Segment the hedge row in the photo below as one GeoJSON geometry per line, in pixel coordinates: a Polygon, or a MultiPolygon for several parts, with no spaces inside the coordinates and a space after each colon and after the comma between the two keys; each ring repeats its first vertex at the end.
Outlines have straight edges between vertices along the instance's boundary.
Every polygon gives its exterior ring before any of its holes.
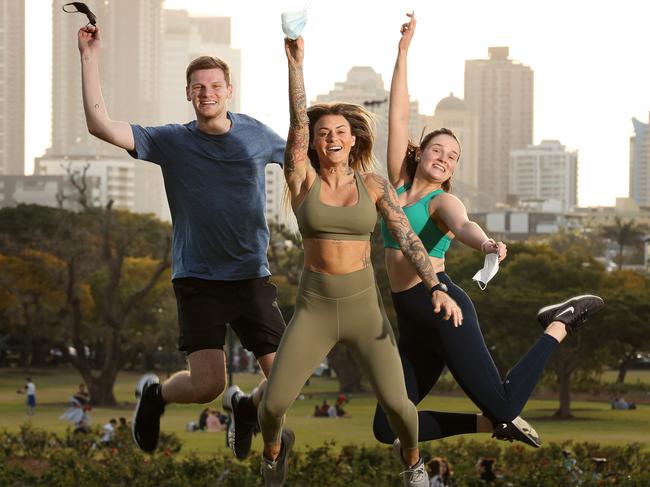
{"type": "MultiPolygon", "coordinates": [[[[70,433],[61,436],[24,426],[19,433],[0,432],[0,486],[17,487],[37,486],[60,487],[80,486],[87,487],[131,486],[146,487],[214,487],[218,486],[241,487],[262,485],[259,473],[259,455],[253,455],[247,462],[236,462],[232,456],[198,457],[192,454],[179,456],[181,443],[175,435],[163,435],[159,452],[153,455],[144,455],[134,447],[128,431],[118,432],[112,446],[96,446],[97,431],[87,435],[70,433]]],[[[640,444],[634,444],[624,447],[608,447],[595,444],[555,444],[535,450],[517,444],[511,445],[493,441],[488,443],[462,440],[455,442],[442,441],[426,444],[422,448],[423,457],[444,456],[453,468],[453,486],[473,486],[486,485],[478,477],[475,467],[478,458],[490,457],[495,460],[497,479],[493,485],[516,486],[622,485],[627,486],[650,485],[650,454],[643,452],[640,444]],[[607,462],[595,463],[595,458],[606,458],[607,462]]],[[[336,447],[332,442],[319,447],[296,451],[292,456],[287,487],[380,487],[401,485],[398,476],[400,466],[386,446],[367,448],[355,446],[336,447]]]]}

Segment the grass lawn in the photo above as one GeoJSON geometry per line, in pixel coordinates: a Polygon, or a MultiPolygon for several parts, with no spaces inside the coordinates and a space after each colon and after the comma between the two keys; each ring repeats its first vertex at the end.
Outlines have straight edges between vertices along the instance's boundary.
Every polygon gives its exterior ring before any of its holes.
{"type": "MultiPolygon", "coordinates": [[[[530,400],[522,415],[534,425],[545,443],[569,440],[595,442],[612,445],[621,445],[631,442],[641,442],[650,450],[650,405],[639,405],[638,409],[629,411],[613,411],[605,398],[599,401],[573,401],[572,406],[576,420],[560,421],[550,418],[558,405],[557,400],[530,400]]],[[[372,395],[354,396],[346,408],[351,418],[340,419],[312,418],[314,405],[320,404],[325,396],[331,404],[335,399],[338,383],[330,379],[313,378],[309,386],[302,389],[304,398],[296,401],[288,414],[287,424],[296,431],[296,441],[299,448],[308,445],[315,446],[334,439],[337,445],[353,444],[370,446],[378,444],[372,434],[372,419],[376,403],[372,395]]],[[[75,392],[80,379],[72,369],[36,371],[30,374],[37,387],[37,403],[36,414],[31,420],[34,426],[58,433],[64,432],[69,424],[57,418],[64,412],[69,396],[75,392]]],[[[162,419],[162,429],[167,432],[174,432],[183,440],[183,452],[195,451],[200,454],[211,454],[225,450],[225,433],[185,432],[185,426],[190,421],[197,421],[202,405],[170,405],[162,419]]],[[[14,369],[0,369],[0,428],[16,431],[25,420],[24,395],[15,394],[17,389],[22,388],[26,376],[22,371],[14,369]]],[[[91,411],[92,425],[102,425],[111,418],[125,416],[130,422],[134,400],[133,391],[139,375],[131,373],[121,373],[115,387],[115,393],[120,406],[113,408],[96,408],[91,411]]],[[[418,409],[437,409],[443,411],[476,412],[475,406],[465,397],[429,395],[418,409]]],[[[235,381],[248,392],[260,378],[251,374],[236,374],[235,381]]],[[[625,382],[650,382],[650,371],[632,371],[625,382]]],[[[253,447],[259,451],[262,445],[259,435],[255,439],[253,447]]],[[[491,435],[481,434],[471,438],[488,440],[491,435]]],[[[221,410],[220,399],[209,405],[221,410]]]]}

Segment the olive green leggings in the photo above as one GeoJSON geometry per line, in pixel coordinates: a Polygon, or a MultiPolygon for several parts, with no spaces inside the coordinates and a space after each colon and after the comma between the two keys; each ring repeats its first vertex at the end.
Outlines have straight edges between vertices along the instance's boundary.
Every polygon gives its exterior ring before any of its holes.
{"type": "Polygon", "coordinates": [[[278,443],[285,414],[300,392],[306,381],[336,343],[342,343],[347,346],[368,378],[393,430],[401,442],[403,448],[416,448],[418,443],[418,418],[416,408],[407,396],[400,358],[394,337],[376,286],[372,266],[352,273],[343,275],[325,275],[305,269],[302,275],[293,316],[285,331],[276,354],[266,389],[258,411],[259,422],[265,443],[278,443]]]}

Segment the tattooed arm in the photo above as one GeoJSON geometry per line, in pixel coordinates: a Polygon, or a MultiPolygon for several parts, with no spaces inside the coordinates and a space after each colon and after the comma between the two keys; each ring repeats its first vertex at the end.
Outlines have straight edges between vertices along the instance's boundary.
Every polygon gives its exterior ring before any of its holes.
{"type": "Polygon", "coordinates": [[[78,46],[81,56],[82,78],[82,93],[84,110],[88,129],[91,134],[103,140],[126,150],[134,150],[135,144],[132,129],[128,123],[124,122],[114,121],[109,118],[101,90],[99,71],[98,65],[100,56],[101,42],[100,28],[93,26],[87,26],[80,29],[78,33],[78,46]]]}
{"type": "Polygon", "coordinates": [[[303,193],[308,170],[312,170],[308,157],[309,130],[303,72],[304,44],[303,37],[293,40],[285,38],[285,52],[288,60],[289,88],[290,125],[285,152],[284,173],[291,195],[293,207],[302,191],[303,193]]]}
{"type": "MultiPolygon", "coordinates": [[[[413,266],[425,285],[429,290],[439,282],[430,260],[429,256],[420,239],[415,233],[401,207],[395,190],[385,178],[370,173],[368,179],[372,181],[370,185],[376,197],[376,204],[378,209],[393,237],[400,247],[405,256],[413,266]]],[[[436,314],[443,308],[445,312],[445,319],[451,319],[457,327],[462,321],[462,312],[456,303],[446,292],[436,291],[432,295],[432,301],[436,314]]]]}

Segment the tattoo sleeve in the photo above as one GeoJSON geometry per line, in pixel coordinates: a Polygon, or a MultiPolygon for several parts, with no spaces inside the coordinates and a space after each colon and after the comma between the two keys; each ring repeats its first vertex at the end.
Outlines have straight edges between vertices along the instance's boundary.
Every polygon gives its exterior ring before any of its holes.
{"type": "Polygon", "coordinates": [[[290,116],[290,125],[285,153],[285,161],[284,168],[285,176],[289,176],[295,172],[297,164],[305,164],[308,157],[309,131],[303,73],[302,65],[295,65],[289,64],[289,94],[290,116]]]}
{"type": "Polygon", "coordinates": [[[428,288],[434,287],[439,281],[429,259],[429,256],[420,239],[415,233],[401,207],[396,193],[394,189],[387,180],[382,177],[375,175],[371,175],[380,188],[380,197],[377,202],[378,209],[385,221],[387,226],[395,240],[399,245],[403,253],[415,268],[417,273],[428,288]]]}

